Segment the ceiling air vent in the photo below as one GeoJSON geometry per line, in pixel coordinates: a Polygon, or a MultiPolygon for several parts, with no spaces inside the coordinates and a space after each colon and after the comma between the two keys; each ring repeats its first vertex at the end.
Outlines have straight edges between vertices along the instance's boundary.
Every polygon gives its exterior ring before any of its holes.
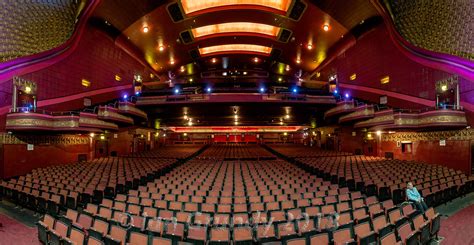
{"type": "Polygon", "coordinates": [[[293,20],[298,21],[301,17],[303,14],[307,6],[303,1],[298,0],[291,6],[288,17],[293,20]]]}
{"type": "Polygon", "coordinates": [[[289,40],[292,34],[292,32],[290,30],[286,29],[282,29],[279,35],[278,40],[281,42],[287,43],[289,40]]]}
{"type": "Polygon", "coordinates": [[[184,20],[184,15],[178,3],[176,2],[177,3],[173,3],[167,6],[167,9],[170,16],[174,22],[179,22],[183,20],[184,20]]]}
{"type": "Polygon", "coordinates": [[[180,37],[182,41],[184,44],[188,44],[192,42],[193,42],[193,38],[191,32],[189,30],[185,30],[187,31],[184,31],[180,33],[180,37]]]}
{"type": "Polygon", "coordinates": [[[199,59],[200,55],[199,51],[196,49],[192,49],[194,50],[189,51],[189,53],[193,60],[195,60],[199,59]]]}

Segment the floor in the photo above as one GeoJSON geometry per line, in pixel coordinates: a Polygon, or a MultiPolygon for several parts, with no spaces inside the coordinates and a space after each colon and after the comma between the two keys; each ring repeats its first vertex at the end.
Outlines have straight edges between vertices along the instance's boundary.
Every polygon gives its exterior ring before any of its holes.
{"type": "MultiPolygon", "coordinates": [[[[433,241],[431,245],[441,244],[454,245],[474,245],[474,193],[471,193],[464,197],[458,198],[446,204],[436,207],[436,211],[442,215],[441,226],[441,230],[439,234],[439,242],[433,241]]],[[[3,225],[0,228],[0,245],[40,245],[37,236],[37,230],[35,224],[40,217],[30,210],[22,209],[7,201],[4,200],[0,202],[0,223],[3,225]]]]}

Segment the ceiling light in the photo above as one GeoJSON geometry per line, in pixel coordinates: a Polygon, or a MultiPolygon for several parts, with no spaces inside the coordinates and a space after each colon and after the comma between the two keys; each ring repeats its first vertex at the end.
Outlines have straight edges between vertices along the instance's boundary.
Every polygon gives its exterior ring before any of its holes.
{"type": "Polygon", "coordinates": [[[259,62],[259,58],[257,57],[256,57],[253,59],[254,63],[258,63],[259,62]]]}
{"type": "Polygon", "coordinates": [[[227,76],[229,74],[227,72],[223,72],[222,74],[223,76],[227,76]]]}
{"type": "Polygon", "coordinates": [[[283,125],[284,123],[282,121],[278,124],[283,125]]]}
{"type": "Polygon", "coordinates": [[[105,136],[104,135],[100,135],[100,139],[103,140],[105,140],[105,136]]]}
{"type": "Polygon", "coordinates": [[[175,94],[178,94],[179,93],[179,89],[177,87],[174,91],[175,94]]]}
{"type": "Polygon", "coordinates": [[[296,61],[297,64],[300,64],[301,63],[301,59],[299,57],[296,61]]]}
{"type": "Polygon", "coordinates": [[[323,30],[326,31],[328,31],[330,28],[329,24],[324,24],[323,26],[323,30]]]}
{"type": "Polygon", "coordinates": [[[308,50],[312,50],[313,47],[312,44],[308,44],[307,47],[308,50]]]}
{"type": "Polygon", "coordinates": [[[188,80],[189,82],[193,82],[193,78],[189,78],[188,80]]]}
{"type": "Polygon", "coordinates": [[[261,93],[265,92],[265,88],[262,87],[259,89],[261,93]]]}
{"type": "Polygon", "coordinates": [[[382,83],[380,84],[385,84],[389,83],[390,79],[390,77],[388,76],[383,77],[380,81],[382,83]]]}
{"type": "Polygon", "coordinates": [[[171,65],[174,65],[175,64],[175,60],[173,59],[171,59],[170,62],[171,65]]]}
{"type": "Polygon", "coordinates": [[[159,50],[160,52],[164,51],[165,47],[161,45],[159,46],[159,50]]]}
{"type": "Polygon", "coordinates": [[[290,117],[290,115],[288,113],[286,116],[285,114],[285,119],[289,119],[290,117]]]}
{"type": "Polygon", "coordinates": [[[185,71],[185,67],[183,66],[180,67],[180,72],[184,72],[185,71]]]}
{"type": "Polygon", "coordinates": [[[188,123],[188,126],[192,126],[193,124],[192,120],[191,122],[190,120],[188,123]]]}
{"type": "Polygon", "coordinates": [[[234,125],[238,125],[239,123],[236,121],[235,120],[234,125]]]}
{"type": "Polygon", "coordinates": [[[286,71],[290,71],[290,66],[288,65],[286,65],[285,69],[286,71]]]}
{"type": "Polygon", "coordinates": [[[183,133],[183,136],[187,136],[187,133],[183,133]]]}
{"type": "Polygon", "coordinates": [[[209,86],[206,90],[209,94],[212,90],[209,86]]]}
{"type": "Polygon", "coordinates": [[[292,92],[293,90],[293,93],[297,93],[297,88],[293,88],[292,92]]]}
{"type": "Polygon", "coordinates": [[[243,75],[247,75],[247,71],[245,71],[244,70],[243,75]]]}
{"type": "Polygon", "coordinates": [[[120,75],[116,74],[115,77],[116,82],[117,81],[121,81],[122,79],[122,77],[120,75]]]}
{"type": "Polygon", "coordinates": [[[125,95],[124,93],[123,98],[125,101],[128,97],[128,95],[126,94],[125,95]]]}
{"type": "Polygon", "coordinates": [[[258,53],[267,54],[267,55],[271,53],[272,48],[270,47],[260,45],[248,44],[225,44],[223,45],[219,45],[200,48],[199,49],[200,55],[204,56],[213,54],[218,53],[240,53],[244,52],[251,53],[258,53]]]}
{"type": "Polygon", "coordinates": [[[355,73],[351,75],[350,78],[351,81],[355,80],[357,76],[356,75],[355,73]]]}
{"type": "Polygon", "coordinates": [[[286,136],[289,134],[286,132],[284,132],[283,135],[286,136]]]}
{"type": "Polygon", "coordinates": [[[238,119],[238,115],[234,115],[234,119],[237,120],[238,119]]]}
{"type": "Polygon", "coordinates": [[[442,92],[443,91],[447,91],[448,90],[448,86],[445,84],[444,83],[441,87],[442,92]]]}
{"type": "Polygon", "coordinates": [[[376,135],[379,136],[381,135],[381,131],[379,130],[380,131],[376,131],[376,135]]]}
{"type": "Polygon", "coordinates": [[[95,133],[90,133],[90,137],[92,137],[92,139],[95,135],[95,133]]]}
{"type": "Polygon", "coordinates": [[[276,37],[280,31],[280,27],[264,24],[248,22],[232,22],[228,23],[224,23],[204,26],[192,29],[192,33],[195,38],[198,38],[213,35],[220,34],[229,35],[233,35],[236,33],[252,33],[265,35],[269,36],[276,37]]]}
{"type": "Polygon", "coordinates": [[[185,119],[183,120],[188,120],[188,116],[186,115],[185,114],[183,118],[185,119]]]}
{"type": "Polygon", "coordinates": [[[144,26],[143,29],[143,30],[144,33],[148,33],[149,29],[149,27],[148,26],[144,26]]]}
{"type": "Polygon", "coordinates": [[[26,86],[25,89],[25,91],[28,95],[31,91],[31,87],[30,86],[26,86]]]}
{"type": "Polygon", "coordinates": [[[82,79],[81,82],[82,86],[86,87],[90,87],[91,84],[90,81],[89,81],[86,79],[82,79]]]}
{"type": "Polygon", "coordinates": [[[181,5],[185,14],[206,10],[210,11],[222,9],[218,7],[227,7],[231,6],[234,8],[242,7],[240,8],[250,8],[247,6],[251,6],[264,7],[274,9],[281,11],[287,12],[292,2],[287,0],[228,0],[224,1],[208,0],[181,0],[181,5]]]}
{"type": "Polygon", "coordinates": [[[217,59],[216,58],[212,58],[211,61],[212,63],[216,63],[217,61],[217,59]]]}
{"type": "Polygon", "coordinates": [[[347,93],[345,93],[345,98],[349,98],[351,96],[347,93]]]}
{"type": "Polygon", "coordinates": [[[282,82],[283,80],[282,76],[281,78],[280,76],[278,79],[279,82],[282,82]]]}

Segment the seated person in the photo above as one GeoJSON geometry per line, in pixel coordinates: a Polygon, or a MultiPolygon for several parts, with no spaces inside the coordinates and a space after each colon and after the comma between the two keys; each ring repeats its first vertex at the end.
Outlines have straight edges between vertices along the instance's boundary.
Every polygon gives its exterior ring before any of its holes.
{"type": "Polygon", "coordinates": [[[423,213],[424,213],[428,208],[423,198],[411,182],[408,182],[407,184],[406,195],[408,199],[411,203],[415,204],[416,208],[423,213]]]}

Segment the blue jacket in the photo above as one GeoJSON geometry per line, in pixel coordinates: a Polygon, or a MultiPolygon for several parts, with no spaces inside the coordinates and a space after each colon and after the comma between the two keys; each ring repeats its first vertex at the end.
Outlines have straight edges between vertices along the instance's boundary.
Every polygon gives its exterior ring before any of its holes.
{"type": "Polygon", "coordinates": [[[408,200],[415,201],[419,201],[421,197],[420,193],[417,191],[416,187],[411,188],[413,189],[408,189],[407,187],[406,191],[406,195],[408,199],[408,200]]]}

